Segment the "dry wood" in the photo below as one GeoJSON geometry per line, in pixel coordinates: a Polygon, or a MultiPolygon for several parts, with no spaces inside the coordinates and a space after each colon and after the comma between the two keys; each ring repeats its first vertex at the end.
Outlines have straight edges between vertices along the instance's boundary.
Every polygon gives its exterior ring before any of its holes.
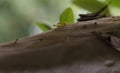
{"type": "Polygon", "coordinates": [[[70,25],[58,28],[53,29],[47,32],[33,36],[28,37],[20,39],[18,39],[14,41],[3,44],[0,44],[0,71],[3,73],[7,73],[5,72],[11,73],[15,72],[16,73],[120,73],[120,52],[117,50],[111,47],[102,41],[98,39],[97,38],[92,32],[106,32],[116,30],[120,30],[120,17],[104,17],[106,18],[102,18],[94,20],[79,22],[75,23],[74,25],[70,25]]]}

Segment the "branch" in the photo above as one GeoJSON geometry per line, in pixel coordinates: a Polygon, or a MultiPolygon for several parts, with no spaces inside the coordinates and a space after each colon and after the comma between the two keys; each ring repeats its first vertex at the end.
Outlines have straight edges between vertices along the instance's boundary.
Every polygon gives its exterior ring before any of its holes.
{"type": "Polygon", "coordinates": [[[0,44],[0,71],[6,72],[6,71],[10,72],[11,71],[18,71],[21,73],[25,71],[29,73],[31,72],[34,73],[38,71],[39,72],[48,73],[52,72],[53,73],[59,73],[60,70],[61,72],[62,73],[68,72],[71,73],[77,73],[75,72],[84,73],[98,73],[98,72],[102,73],[107,72],[112,70],[114,69],[109,69],[109,66],[112,66],[112,68],[118,68],[116,69],[117,71],[120,67],[118,62],[120,62],[119,57],[120,59],[120,52],[115,49],[114,49],[108,45],[107,45],[100,40],[96,38],[96,36],[91,32],[106,32],[116,30],[120,30],[120,17],[104,17],[106,18],[102,18],[94,20],[79,22],[75,23],[75,24],[62,27],[53,29],[47,32],[33,36],[28,37],[24,38],[14,41],[3,44],[0,44]],[[114,64],[117,62],[118,65],[114,64]],[[107,66],[107,70],[106,68],[107,66]]]}

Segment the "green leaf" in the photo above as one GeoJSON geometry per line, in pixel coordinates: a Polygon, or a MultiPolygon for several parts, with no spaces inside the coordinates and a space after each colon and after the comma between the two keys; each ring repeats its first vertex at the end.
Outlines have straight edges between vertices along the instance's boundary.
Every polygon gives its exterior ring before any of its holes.
{"type": "MultiPolygon", "coordinates": [[[[110,5],[114,7],[120,8],[120,4],[119,0],[111,0],[111,3],[110,5]]],[[[109,2],[110,0],[106,0],[106,2],[109,2]]]]}
{"type": "Polygon", "coordinates": [[[59,21],[61,23],[66,23],[67,24],[74,23],[74,16],[73,12],[71,8],[66,8],[60,16],[59,21]]]}
{"type": "MultiPolygon", "coordinates": [[[[104,3],[106,2],[101,2],[97,0],[73,0],[72,2],[76,5],[91,12],[95,12],[99,10],[107,4],[110,2],[104,3]]],[[[106,13],[109,15],[110,13],[109,14],[109,9],[107,8],[105,12],[106,13]]]]}
{"type": "Polygon", "coordinates": [[[47,31],[51,29],[51,27],[44,23],[36,22],[35,24],[43,31],[47,31]]]}

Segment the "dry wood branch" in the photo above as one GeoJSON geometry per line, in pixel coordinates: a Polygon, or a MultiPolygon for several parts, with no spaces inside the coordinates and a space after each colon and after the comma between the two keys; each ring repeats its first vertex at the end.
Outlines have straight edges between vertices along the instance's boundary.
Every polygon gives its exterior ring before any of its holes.
{"type": "Polygon", "coordinates": [[[112,72],[116,71],[120,72],[119,70],[120,68],[120,52],[107,45],[98,39],[97,40],[96,36],[92,34],[93,31],[100,32],[111,31],[116,30],[120,30],[120,17],[104,17],[106,18],[102,18],[94,20],[81,22],[78,22],[73,25],[66,26],[50,30],[50,31],[44,33],[29,37],[24,38],[14,41],[5,44],[1,44],[0,47],[0,70],[4,72],[16,71],[20,72],[20,73],[25,71],[29,73],[35,73],[39,72],[46,73],[59,73],[60,70],[61,72],[62,73],[67,73],[65,72],[74,73],[104,73],[114,71],[112,72]],[[116,64],[117,62],[117,66],[116,64]]]}

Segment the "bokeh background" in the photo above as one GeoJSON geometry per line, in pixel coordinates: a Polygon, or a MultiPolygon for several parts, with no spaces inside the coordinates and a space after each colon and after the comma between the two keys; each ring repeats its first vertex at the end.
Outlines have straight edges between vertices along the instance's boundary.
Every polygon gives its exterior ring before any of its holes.
{"type": "Polygon", "coordinates": [[[85,13],[83,14],[90,12],[94,12],[98,10],[105,5],[110,1],[111,1],[111,4],[109,6],[109,10],[107,12],[108,15],[117,16],[119,16],[120,14],[120,0],[0,0],[0,42],[6,42],[14,40],[18,38],[20,38],[34,35],[42,32],[35,24],[36,22],[40,22],[45,23],[52,27],[52,26],[58,22],[59,18],[59,16],[65,8],[70,7],[72,8],[74,12],[75,18],[76,19],[78,18],[78,14],[81,13],[85,13]]]}

